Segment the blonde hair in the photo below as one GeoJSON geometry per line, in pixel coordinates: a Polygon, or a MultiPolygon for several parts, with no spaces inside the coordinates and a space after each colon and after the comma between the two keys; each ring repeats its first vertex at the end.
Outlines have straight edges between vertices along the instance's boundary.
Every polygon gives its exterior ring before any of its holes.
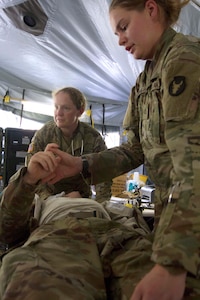
{"type": "MultiPolygon", "coordinates": [[[[189,0],[154,0],[163,12],[167,23],[170,26],[174,24],[178,20],[181,9],[191,1],[189,0]]],[[[136,10],[141,11],[144,9],[146,1],[148,0],[112,0],[111,5],[110,3],[109,11],[110,11],[118,7],[120,7],[129,10],[136,10]]]]}
{"type": "Polygon", "coordinates": [[[55,100],[56,95],[58,95],[60,93],[65,93],[69,95],[71,100],[78,110],[82,109],[85,110],[86,106],[86,98],[83,93],[78,90],[78,89],[71,87],[65,87],[56,91],[52,92],[52,96],[55,100]]]}

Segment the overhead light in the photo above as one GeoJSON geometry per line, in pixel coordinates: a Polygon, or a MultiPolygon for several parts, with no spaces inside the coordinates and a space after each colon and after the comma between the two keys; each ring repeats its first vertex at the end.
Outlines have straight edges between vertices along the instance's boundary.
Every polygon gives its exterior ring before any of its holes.
{"type": "Polygon", "coordinates": [[[26,25],[30,27],[35,27],[37,23],[35,17],[29,14],[27,14],[23,16],[23,20],[26,25]]]}
{"type": "Polygon", "coordinates": [[[36,36],[43,34],[48,20],[48,17],[44,11],[38,0],[28,0],[19,4],[12,6],[7,7],[3,9],[4,12],[10,20],[14,26],[14,27],[27,32],[36,36]]]}

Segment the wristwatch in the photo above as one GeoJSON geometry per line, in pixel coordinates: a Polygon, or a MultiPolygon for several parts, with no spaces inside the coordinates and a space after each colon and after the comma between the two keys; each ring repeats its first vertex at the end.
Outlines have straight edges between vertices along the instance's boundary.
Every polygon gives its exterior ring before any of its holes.
{"type": "Polygon", "coordinates": [[[90,175],[89,168],[89,164],[86,158],[85,157],[81,157],[82,159],[82,163],[83,169],[82,167],[82,172],[81,172],[84,178],[86,178],[90,177],[91,173],[90,175]]]}

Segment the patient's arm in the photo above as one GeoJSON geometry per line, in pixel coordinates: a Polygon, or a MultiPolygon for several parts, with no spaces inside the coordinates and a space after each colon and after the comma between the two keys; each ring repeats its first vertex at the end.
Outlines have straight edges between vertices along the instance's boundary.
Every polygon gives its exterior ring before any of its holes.
{"type": "Polygon", "coordinates": [[[24,176],[28,170],[26,168],[22,168],[16,175],[16,179],[9,183],[7,187],[4,191],[0,209],[0,242],[12,246],[17,243],[21,242],[22,240],[26,239],[29,234],[29,224],[30,212],[32,207],[32,203],[34,198],[34,186],[24,183],[24,176]]]}
{"type": "Polygon", "coordinates": [[[57,166],[59,162],[59,158],[55,157],[51,152],[39,152],[32,156],[32,157],[27,168],[25,167],[23,168],[14,175],[6,188],[3,193],[0,210],[0,242],[11,246],[26,239],[29,234],[29,223],[31,210],[37,184],[40,180],[44,178],[53,172],[57,166]]]}

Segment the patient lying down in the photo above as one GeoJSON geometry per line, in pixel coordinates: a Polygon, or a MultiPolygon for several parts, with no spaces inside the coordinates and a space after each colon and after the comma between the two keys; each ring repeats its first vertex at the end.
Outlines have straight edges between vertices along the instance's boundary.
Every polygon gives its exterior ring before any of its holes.
{"type": "Polygon", "coordinates": [[[5,250],[2,254],[2,262],[0,270],[0,299],[9,300],[38,300],[48,296],[48,300],[63,299],[130,299],[133,289],[144,273],[149,271],[154,263],[150,261],[151,245],[149,229],[138,210],[125,207],[122,211],[109,202],[101,204],[91,199],[82,199],[77,191],[67,195],[63,193],[48,197],[45,201],[41,201],[35,193],[36,186],[55,169],[59,163],[59,158],[47,152],[38,152],[32,158],[27,168],[23,167],[3,192],[0,211],[0,243],[5,246],[5,250]],[[31,209],[35,203],[34,211],[31,209]]]}

